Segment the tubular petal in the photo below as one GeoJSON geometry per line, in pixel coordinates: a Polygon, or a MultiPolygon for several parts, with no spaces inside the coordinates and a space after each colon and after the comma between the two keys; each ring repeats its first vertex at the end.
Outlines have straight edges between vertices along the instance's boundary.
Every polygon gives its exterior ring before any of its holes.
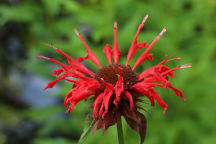
{"type": "Polygon", "coordinates": [[[171,89],[175,92],[177,96],[180,96],[183,100],[187,100],[186,99],[183,94],[183,92],[172,86],[170,82],[168,81],[166,85],[167,87],[171,89]]]}
{"type": "Polygon", "coordinates": [[[71,89],[66,96],[64,100],[64,106],[67,108],[70,97],[71,99],[72,93],[75,89],[71,89]]]}
{"type": "Polygon", "coordinates": [[[133,111],[134,104],[133,101],[132,95],[129,93],[131,92],[125,91],[125,94],[128,99],[129,99],[130,103],[131,112],[132,111],[133,111]]]}
{"type": "Polygon", "coordinates": [[[146,59],[151,60],[152,59],[152,55],[150,54],[149,53],[149,52],[154,44],[156,43],[166,30],[166,28],[164,28],[160,33],[153,41],[141,55],[137,60],[134,65],[133,70],[139,65],[145,61],[146,59]]]}
{"type": "Polygon", "coordinates": [[[57,69],[53,71],[52,75],[55,76],[55,75],[58,76],[63,72],[64,72],[64,69],[62,68],[58,69],[57,69]]]}
{"type": "Polygon", "coordinates": [[[71,64],[72,62],[73,64],[75,60],[61,50],[60,51],[59,46],[55,47],[51,42],[51,45],[44,43],[44,45],[45,45],[52,48],[57,51],[62,55],[66,57],[67,58],[69,63],[71,64]]]}
{"type": "Polygon", "coordinates": [[[69,107],[68,111],[66,112],[70,113],[70,112],[76,104],[82,100],[83,100],[87,99],[90,95],[95,94],[93,92],[89,92],[84,88],[83,87],[78,89],[76,90],[78,91],[75,91],[71,98],[70,102],[71,104],[69,107]]]}
{"type": "Polygon", "coordinates": [[[94,73],[89,70],[84,66],[76,61],[76,60],[72,58],[61,50],[60,51],[59,47],[56,48],[53,44],[49,45],[49,44],[44,43],[45,45],[50,47],[57,51],[62,55],[66,57],[72,69],[74,69],[89,75],[92,77],[94,77],[94,73]]]}
{"type": "Polygon", "coordinates": [[[83,43],[85,46],[87,52],[87,56],[85,58],[79,59],[82,60],[89,58],[87,59],[89,59],[94,63],[100,68],[101,68],[100,62],[99,61],[97,57],[91,50],[87,44],[84,40],[81,34],[75,29],[74,30],[74,31],[83,43]]]}
{"type": "Polygon", "coordinates": [[[113,56],[112,47],[108,44],[107,44],[104,49],[103,51],[106,56],[109,63],[110,64],[112,64],[112,54],[113,56]]]}
{"type": "Polygon", "coordinates": [[[140,74],[139,79],[142,80],[142,79],[150,76],[153,75],[157,68],[158,70],[159,68],[162,69],[162,67],[166,67],[162,64],[165,64],[168,60],[169,62],[169,58],[167,55],[167,58],[158,64],[146,70],[140,74]]]}
{"type": "Polygon", "coordinates": [[[143,48],[141,47],[147,46],[146,43],[147,42],[140,43],[142,44],[137,44],[137,40],[140,30],[143,28],[144,24],[148,17],[148,13],[144,18],[141,24],[140,24],[135,36],[130,48],[128,53],[127,58],[126,66],[128,66],[128,64],[130,60],[136,52],[138,48],[143,48]]]}
{"type": "Polygon", "coordinates": [[[68,69],[68,67],[62,63],[52,58],[50,58],[43,56],[37,56],[38,58],[42,58],[50,61],[51,62],[55,63],[61,66],[62,66],[63,69],[66,70],[68,69]]]}
{"type": "Polygon", "coordinates": [[[72,69],[74,69],[82,73],[90,75],[92,77],[94,77],[94,73],[81,64],[77,62],[73,62],[75,63],[71,64],[72,69]]]}
{"type": "Polygon", "coordinates": [[[101,93],[96,99],[94,103],[94,119],[98,118],[97,117],[98,111],[98,109],[102,101],[103,97],[103,93],[101,93]]]}
{"type": "Polygon", "coordinates": [[[104,103],[102,103],[99,111],[99,118],[101,118],[103,114],[104,108],[104,103]]]}
{"type": "Polygon", "coordinates": [[[125,92],[124,91],[124,82],[122,76],[123,69],[121,68],[120,67],[119,73],[119,77],[117,82],[116,83],[115,88],[116,100],[115,98],[114,103],[117,107],[117,104],[120,100],[121,93],[125,92]]]}
{"type": "Polygon", "coordinates": [[[112,84],[106,83],[108,82],[103,81],[103,83],[104,83],[106,87],[104,91],[103,102],[105,109],[104,113],[103,114],[103,118],[105,116],[108,111],[110,97],[112,96],[114,88],[112,84]]]}
{"type": "Polygon", "coordinates": [[[171,69],[168,70],[161,73],[162,76],[171,75],[169,76],[174,77],[174,75],[173,71],[175,71],[181,68],[179,65],[178,67],[171,69]]]}
{"type": "Polygon", "coordinates": [[[81,63],[83,61],[89,58],[88,57],[88,56],[84,57],[77,57],[77,61],[81,63]]]}
{"type": "MultiPolygon", "coordinates": [[[[161,107],[165,110],[167,109],[167,105],[159,95],[154,89],[150,89],[151,94],[161,107]]],[[[165,112],[166,111],[162,112],[165,113],[165,112]]]]}
{"type": "Polygon", "coordinates": [[[117,42],[117,22],[114,22],[114,44],[113,53],[114,61],[117,65],[118,63],[118,61],[121,54],[121,50],[120,52],[117,42]]]}
{"type": "Polygon", "coordinates": [[[151,106],[154,106],[154,98],[150,95],[148,91],[149,91],[149,90],[140,86],[137,86],[133,88],[135,89],[135,90],[140,93],[144,95],[150,100],[151,104],[151,106]]]}
{"type": "Polygon", "coordinates": [[[66,73],[62,75],[58,77],[59,78],[55,80],[48,83],[46,87],[43,89],[46,90],[49,88],[53,88],[58,81],[62,80],[69,75],[66,73]]]}
{"type": "Polygon", "coordinates": [[[56,79],[56,80],[49,82],[45,88],[43,89],[46,90],[49,88],[53,88],[57,82],[61,80],[62,79],[56,79]]]}

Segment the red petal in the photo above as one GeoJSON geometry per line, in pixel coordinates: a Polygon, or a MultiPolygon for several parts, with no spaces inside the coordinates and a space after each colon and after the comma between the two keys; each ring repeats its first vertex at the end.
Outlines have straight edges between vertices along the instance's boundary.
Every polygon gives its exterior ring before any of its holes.
{"type": "MultiPolygon", "coordinates": [[[[79,63],[68,55],[62,51],[57,47],[58,48],[54,47],[51,43],[51,45],[47,44],[44,45],[51,47],[55,50],[57,51],[64,56],[67,57],[69,63],[72,68],[73,69],[77,70],[81,72],[89,75],[93,77],[94,77],[94,73],[87,69],[86,67],[79,63]]],[[[49,58],[42,56],[38,56],[39,58],[43,58],[51,61],[56,63],[60,65],[65,69],[62,64],[62,63],[59,62],[49,58]]]]}
{"type": "Polygon", "coordinates": [[[61,50],[60,50],[58,46],[56,48],[52,43],[51,45],[44,43],[46,46],[50,47],[59,52],[59,53],[67,58],[69,63],[72,64],[70,63],[74,63],[75,60],[61,50]]]}
{"type": "Polygon", "coordinates": [[[113,93],[114,88],[112,84],[106,83],[108,82],[103,81],[103,83],[104,83],[106,87],[104,91],[103,102],[105,109],[104,113],[103,114],[103,118],[105,116],[108,111],[109,103],[109,101],[113,93]]]}
{"type": "Polygon", "coordinates": [[[84,57],[79,57],[77,58],[78,62],[81,62],[89,58],[88,57],[88,56],[84,57]]]}
{"type": "Polygon", "coordinates": [[[57,79],[48,83],[47,86],[43,89],[45,90],[49,88],[53,88],[58,81],[62,80],[69,75],[66,74],[61,75],[58,79],[57,79]]]}
{"type": "Polygon", "coordinates": [[[103,114],[104,108],[104,104],[102,102],[99,112],[99,118],[101,118],[103,114]]]}
{"type": "Polygon", "coordinates": [[[168,81],[166,84],[167,87],[171,89],[175,92],[177,96],[179,96],[184,100],[186,100],[185,96],[184,98],[183,92],[172,86],[170,82],[168,81]]]}
{"type": "Polygon", "coordinates": [[[161,73],[162,76],[171,75],[169,76],[174,77],[174,75],[173,71],[175,71],[179,69],[180,68],[181,68],[179,65],[178,67],[171,69],[170,69],[166,71],[161,73]]]}
{"type": "Polygon", "coordinates": [[[49,88],[53,88],[57,82],[61,80],[62,79],[56,79],[56,80],[49,82],[45,88],[43,89],[46,90],[49,88]]]}
{"type": "Polygon", "coordinates": [[[70,97],[71,99],[72,93],[75,89],[71,89],[66,96],[64,100],[64,106],[67,108],[70,97]]]}
{"type": "Polygon", "coordinates": [[[133,101],[132,95],[129,93],[131,92],[125,91],[125,94],[128,99],[129,99],[130,103],[131,112],[132,111],[133,111],[134,104],[133,101]]]}
{"type": "Polygon", "coordinates": [[[142,49],[144,47],[148,47],[149,46],[146,42],[145,40],[144,42],[142,42],[138,44],[137,43],[137,48],[142,49]]]}
{"type": "Polygon", "coordinates": [[[58,69],[57,69],[53,71],[52,75],[54,75],[59,76],[63,71],[64,73],[64,69],[62,68],[58,69]]]}
{"type": "Polygon", "coordinates": [[[94,103],[94,119],[98,118],[97,117],[98,111],[98,109],[102,101],[103,97],[103,93],[101,93],[96,99],[94,103]]]}
{"type": "Polygon", "coordinates": [[[151,94],[158,103],[164,110],[163,112],[165,115],[166,108],[167,110],[167,105],[159,95],[154,89],[152,89],[150,90],[151,94]]]}
{"type": "Polygon", "coordinates": [[[85,56],[89,59],[94,63],[100,68],[101,68],[100,62],[99,61],[97,57],[91,50],[87,44],[84,40],[81,34],[75,29],[74,28],[74,32],[78,35],[80,39],[83,43],[85,46],[87,52],[87,56],[85,56]]]}
{"type": "Polygon", "coordinates": [[[157,68],[158,70],[159,68],[162,69],[162,67],[166,67],[162,65],[167,62],[169,59],[168,55],[167,58],[158,64],[146,70],[142,73],[140,74],[139,79],[141,80],[150,76],[154,75],[154,74],[157,68]]]}
{"type": "Polygon", "coordinates": [[[149,94],[149,89],[144,88],[140,85],[136,85],[138,86],[134,87],[135,90],[140,93],[145,95],[150,101],[151,102],[151,106],[154,106],[154,97],[153,99],[152,95],[149,94]]]}
{"type": "Polygon", "coordinates": [[[165,27],[161,32],[153,41],[141,55],[137,60],[134,65],[133,70],[139,65],[145,61],[146,59],[151,60],[152,59],[152,55],[150,54],[149,53],[149,52],[154,44],[155,44],[155,42],[159,40],[159,39],[163,34],[166,30],[165,27]]]}
{"type": "Polygon", "coordinates": [[[51,62],[55,63],[61,66],[62,66],[63,69],[66,70],[69,68],[64,64],[52,58],[50,58],[43,56],[37,56],[38,58],[42,58],[50,61],[51,62]]]}
{"type": "Polygon", "coordinates": [[[105,54],[108,60],[109,64],[112,64],[112,54],[113,56],[112,47],[108,44],[107,44],[104,49],[103,51],[105,54]]]}
{"type": "Polygon", "coordinates": [[[116,100],[115,98],[114,103],[117,107],[117,104],[120,100],[121,93],[124,92],[124,82],[122,76],[123,68],[120,68],[119,73],[119,77],[117,82],[116,83],[115,88],[116,100]]]}
{"type": "Polygon", "coordinates": [[[76,70],[82,73],[90,75],[92,77],[94,77],[94,73],[89,70],[84,66],[78,62],[74,60],[73,64],[72,62],[70,66],[72,67],[71,68],[76,70]]]}
{"type": "Polygon", "coordinates": [[[95,94],[92,92],[88,92],[87,89],[86,90],[83,86],[82,88],[77,89],[77,91],[73,93],[73,94],[70,100],[71,105],[70,105],[68,110],[67,111],[69,114],[70,112],[79,101],[87,99],[90,95],[95,94]]]}
{"type": "Polygon", "coordinates": [[[113,53],[114,61],[117,65],[118,63],[118,61],[121,54],[121,50],[120,52],[117,42],[117,22],[115,22],[114,25],[114,44],[113,53]]]}
{"type": "Polygon", "coordinates": [[[143,20],[141,24],[140,24],[135,36],[130,48],[128,53],[127,58],[126,66],[127,66],[130,60],[136,52],[138,48],[141,48],[147,45],[144,45],[147,43],[145,42],[141,45],[142,44],[137,44],[137,40],[140,30],[143,28],[144,24],[148,17],[148,15],[146,15],[143,20]]]}

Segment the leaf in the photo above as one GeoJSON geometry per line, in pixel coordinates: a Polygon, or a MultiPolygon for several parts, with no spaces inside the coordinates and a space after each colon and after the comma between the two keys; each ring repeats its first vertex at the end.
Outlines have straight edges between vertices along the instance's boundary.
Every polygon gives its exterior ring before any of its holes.
{"type": "Polygon", "coordinates": [[[91,115],[87,115],[85,123],[86,123],[85,127],[82,134],[81,134],[80,138],[78,142],[78,144],[82,144],[84,140],[84,139],[88,134],[92,128],[96,121],[96,119],[95,121],[91,115]]]}
{"type": "Polygon", "coordinates": [[[137,111],[135,112],[134,113],[134,114],[124,118],[126,119],[126,120],[128,124],[132,129],[138,133],[139,133],[140,137],[140,144],[142,144],[144,142],[146,134],[147,122],[147,121],[144,115],[141,113],[137,111]]]}

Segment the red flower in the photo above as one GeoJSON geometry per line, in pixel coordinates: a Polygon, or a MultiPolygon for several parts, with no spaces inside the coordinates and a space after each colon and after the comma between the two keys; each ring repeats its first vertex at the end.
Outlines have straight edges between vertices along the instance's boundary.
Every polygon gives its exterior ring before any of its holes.
{"type": "MultiPolygon", "coordinates": [[[[115,124],[119,120],[120,116],[124,116],[129,126],[140,134],[142,139],[144,139],[146,124],[145,116],[138,111],[138,109],[144,109],[136,104],[143,101],[139,97],[147,97],[150,101],[152,106],[154,106],[155,99],[161,107],[166,111],[167,105],[153,88],[157,86],[171,89],[179,96],[185,100],[185,98],[180,90],[176,89],[168,80],[168,76],[174,77],[173,71],[178,70],[176,69],[191,67],[190,65],[184,65],[171,69],[164,65],[167,61],[173,60],[168,57],[158,64],[144,71],[140,74],[135,74],[135,68],[147,60],[153,60],[153,55],[150,51],[152,47],[166,31],[165,27],[150,45],[145,42],[137,43],[137,38],[148,16],[147,14],[144,18],[137,31],[134,39],[128,53],[127,58],[126,65],[118,64],[119,58],[121,54],[117,42],[117,22],[114,23],[114,44],[113,48],[107,44],[103,51],[108,59],[109,65],[102,67],[96,55],[91,50],[84,40],[81,34],[75,29],[74,31],[83,43],[87,52],[87,57],[78,57],[77,61],[69,56],[58,48],[57,48],[52,45],[48,45],[67,58],[69,65],[67,65],[53,59],[42,56],[37,56],[40,58],[44,58],[61,66],[62,68],[53,71],[53,75],[57,75],[57,79],[49,83],[44,89],[51,88],[60,80],[65,80],[74,83],[72,88],[67,95],[64,102],[65,107],[68,107],[67,113],[69,113],[79,101],[88,99],[93,100],[92,106],[94,110],[93,113],[94,119],[97,119],[93,131],[94,131],[100,128],[105,132],[108,127],[115,124]],[[89,59],[100,68],[95,74],[80,63],[86,59],[89,59]],[[129,63],[131,59],[138,49],[142,49],[143,47],[147,47],[137,60],[132,69],[129,63]],[[112,63],[112,58],[114,59],[114,63],[112,63]],[[75,80],[69,78],[77,78],[75,80]]],[[[173,59],[179,59],[178,57],[173,59]]]]}

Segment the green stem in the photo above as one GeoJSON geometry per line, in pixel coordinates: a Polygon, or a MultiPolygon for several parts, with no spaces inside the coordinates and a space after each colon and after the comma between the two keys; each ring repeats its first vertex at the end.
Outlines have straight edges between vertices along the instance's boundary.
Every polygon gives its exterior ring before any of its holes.
{"type": "Polygon", "coordinates": [[[121,116],[118,122],[117,120],[117,128],[118,136],[118,140],[119,144],[124,144],[123,133],[122,127],[121,116]]]}

